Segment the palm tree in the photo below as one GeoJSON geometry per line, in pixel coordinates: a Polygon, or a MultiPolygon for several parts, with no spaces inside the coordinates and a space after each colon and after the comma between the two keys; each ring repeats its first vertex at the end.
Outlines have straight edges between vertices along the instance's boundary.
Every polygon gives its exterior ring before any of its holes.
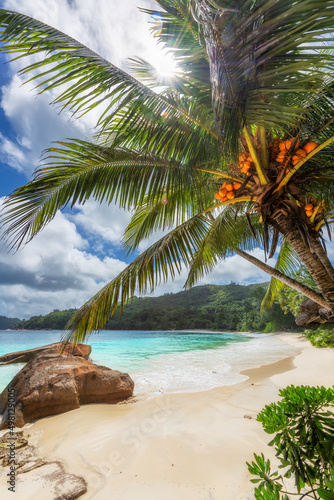
{"type": "Polygon", "coordinates": [[[136,209],[124,235],[123,244],[130,252],[158,228],[170,231],[140,255],[75,314],[69,325],[69,340],[82,341],[88,333],[102,328],[111,315],[137,293],[143,293],[180,271],[182,263],[188,267],[187,287],[191,287],[221,259],[236,253],[267,272],[272,278],[264,303],[268,308],[283,285],[290,285],[317,304],[317,321],[330,320],[334,313],[334,270],[326,252],[323,231],[330,233],[333,215],[334,167],[331,160],[334,137],[332,32],[334,24],[334,1],[298,0],[293,2],[285,0],[158,0],[161,28],[156,34],[164,45],[173,50],[179,70],[174,79],[161,79],[150,64],[139,58],[131,60],[131,75],[121,70],[72,38],[36,20],[15,12],[0,10],[0,21],[3,49],[19,57],[43,53],[43,60],[31,63],[23,71],[32,73],[31,81],[37,79],[42,90],[59,89],[58,103],[77,114],[84,114],[102,103],[104,110],[98,122],[95,141],[70,140],[48,150],[32,181],[14,191],[7,200],[2,218],[10,244],[17,248],[35,236],[54,216],[58,209],[93,198],[101,202],[115,202],[125,209],[136,209]],[[275,269],[248,253],[260,244],[264,249],[265,257],[272,257],[280,246],[275,269]],[[302,264],[310,272],[316,285],[313,289],[298,281],[295,275],[302,264]]]}

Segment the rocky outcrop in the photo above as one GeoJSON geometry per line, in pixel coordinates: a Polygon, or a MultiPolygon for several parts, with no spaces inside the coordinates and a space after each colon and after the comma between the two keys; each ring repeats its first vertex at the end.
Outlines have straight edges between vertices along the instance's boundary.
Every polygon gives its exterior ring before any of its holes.
{"type": "Polygon", "coordinates": [[[311,328],[315,328],[324,323],[328,322],[333,323],[334,321],[334,317],[329,310],[322,307],[310,299],[306,299],[300,306],[301,310],[301,314],[297,317],[295,321],[298,326],[306,326],[311,328]]]}
{"type": "MultiPolygon", "coordinates": [[[[51,349],[60,352],[64,348],[64,344],[60,342],[22,351],[18,351],[0,356],[0,364],[25,363],[29,361],[33,357],[37,354],[46,350],[50,351],[51,349]]],[[[80,356],[88,359],[90,355],[91,351],[91,346],[84,344],[79,344],[75,345],[71,344],[67,344],[64,351],[75,356],[80,356]]]]}
{"type": "Polygon", "coordinates": [[[96,403],[116,403],[132,396],[134,384],[129,375],[103,366],[98,366],[82,357],[76,356],[67,352],[59,353],[59,349],[54,347],[36,354],[13,379],[0,396],[0,412],[2,416],[0,423],[0,430],[9,427],[14,423],[16,427],[21,427],[27,423],[43,417],[54,415],[78,408],[83,404],[96,403]]]}
{"type": "Polygon", "coordinates": [[[28,498],[43,498],[43,500],[63,500],[61,499],[73,500],[87,492],[87,482],[81,477],[67,473],[63,465],[58,461],[51,461],[39,456],[35,447],[28,444],[28,440],[26,439],[21,431],[16,433],[9,432],[0,438],[0,461],[1,465],[0,480],[0,485],[4,492],[10,487],[14,495],[17,500],[25,500],[28,498]],[[33,492],[33,495],[28,496],[27,491],[33,492]],[[15,455],[15,465],[13,466],[13,457],[15,455]]]}

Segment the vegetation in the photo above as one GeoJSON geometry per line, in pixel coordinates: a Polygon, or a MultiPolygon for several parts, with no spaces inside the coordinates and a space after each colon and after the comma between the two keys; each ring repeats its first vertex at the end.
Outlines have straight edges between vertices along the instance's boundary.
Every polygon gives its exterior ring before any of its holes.
{"type": "MultiPolygon", "coordinates": [[[[286,286],[282,287],[277,295],[277,298],[284,312],[291,312],[297,318],[301,313],[301,307],[306,298],[306,296],[296,290],[286,286]]],[[[316,284],[311,275],[305,267],[301,267],[297,272],[296,275],[298,278],[299,282],[301,282],[313,290],[318,291],[316,284]]]]}
{"type": "MultiPolygon", "coordinates": [[[[277,297],[281,307],[285,313],[291,313],[296,317],[300,315],[303,309],[301,309],[306,297],[300,293],[288,287],[284,287],[280,292],[277,297]]],[[[304,333],[313,345],[317,347],[334,347],[334,327],[329,323],[325,323],[312,330],[307,328],[304,333]]],[[[310,274],[304,267],[298,273],[299,280],[305,282],[310,288],[316,289],[316,285],[310,274]]]]}
{"type": "Polygon", "coordinates": [[[94,198],[100,202],[117,203],[122,208],[135,210],[124,236],[124,247],[131,251],[156,230],[170,231],[140,255],[78,311],[69,323],[70,337],[79,342],[90,332],[101,329],[112,315],[137,293],[142,294],[181,270],[182,263],[189,269],[186,287],[191,287],[221,259],[236,253],[273,276],[263,307],[270,307],[283,284],[290,286],[315,302],[331,321],[334,316],[334,270],[324,247],[324,231],[331,231],[334,192],[333,32],[334,11],[332,0],[227,1],[223,0],[156,0],[158,12],[144,11],[155,16],[155,37],[174,53],[179,72],[172,78],[161,78],[149,63],[138,58],[131,61],[131,76],[77,41],[41,22],[0,8],[1,49],[21,58],[32,55],[35,59],[22,71],[38,81],[39,92],[60,91],[55,102],[77,114],[89,112],[101,103],[104,110],[98,121],[95,142],[70,140],[48,150],[32,181],[14,191],[5,204],[3,223],[7,225],[6,235],[12,246],[18,247],[35,236],[55,215],[58,209],[94,198]],[[302,263],[315,280],[317,291],[298,281],[297,271],[302,263]],[[263,246],[265,258],[279,254],[274,269],[248,252],[263,246]]]}
{"type": "Polygon", "coordinates": [[[306,336],[315,347],[327,347],[334,348],[334,328],[330,328],[326,325],[322,325],[315,330],[306,330],[305,333],[306,336]]]}
{"type": "Polygon", "coordinates": [[[269,445],[275,447],[276,454],[284,473],[272,472],[270,460],[265,459],[264,454],[258,455],[254,454],[255,460],[251,464],[247,463],[250,473],[257,477],[252,482],[256,484],[255,493],[256,500],[289,500],[291,495],[299,500],[308,498],[330,500],[334,500],[334,388],[300,386],[296,387],[292,385],[280,391],[281,401],[266,406],[257,417],[266,432],[275,435],[269,445]],[[294,491],[288,492],[285,483],[285,478],[294,478],[294,491]]]}
{"type": "MultiPolygon", "coordinates": [[[[199,329],[245,331],[262,331],[269,332],[281,330],[292,330],[296,328],[292,314],[285,315],[276,302],[272,309],[262,314],[260,310],[261,302],[265,293],[266,284],[243,286],[232,283],[224,286],[207,285],[197,287],[175,294],[168,294],[158,297],[135,298],[132,302],[125,307],[121,316],[119,307],[114,317],[106,324],[105,329],[122,330],[162,330],[199,329]]],[[[45,316],[35,316],[16,325],[17,329],[63,329],[75,310],[55,311],[45,316]]]]}
{"type": "Polygon", "coordinates": [[[5,316],[0,316],[0,330],[10,329],[11,328],[20,321],[19,318],[9,318],[5,316]]]}
{"type": "Polygon", "coordinates": [[[62,330],[73,315],[76,311],[75,309],[71,309],[63,311],[57,309],[52,312],[46,315],[42,315],[34,316],[27,320],[17,321],[13,329],[47,330],[62,330]]]}

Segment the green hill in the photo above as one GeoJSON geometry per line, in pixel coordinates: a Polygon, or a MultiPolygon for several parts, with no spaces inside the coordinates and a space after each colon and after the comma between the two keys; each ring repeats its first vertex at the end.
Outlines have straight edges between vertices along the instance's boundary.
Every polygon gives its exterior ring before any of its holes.
{"type": "MultiPolygon", "coordinates": [[[[228,285],[210,285],[198,286],[186,291],[155,297],[134,298],[133,302],[126,306],[122,314],[118,310],[115,316],[107,324],[105,328],[115,330],[161,330],[184,329],[199,329],[245,331],[260,331],[297,330],[292,313],[285,315],[277,302],[269,312],[261,314],[260,305],[265,292],[266,284],[258,284],[245,286],[232,283],[228,285]]],[[[57,311],[57,310],[44,316],[36,316],[18,323],[17,328],[24,329],[63,329],[63,328],[75,310],[57,311]]]]}
{"type": "Polygon", "coordinates": [[[9,318],[5,316],[0,316],[0,330],[10,329],[11,328],[21,320],[18,318],[9,318]]]}

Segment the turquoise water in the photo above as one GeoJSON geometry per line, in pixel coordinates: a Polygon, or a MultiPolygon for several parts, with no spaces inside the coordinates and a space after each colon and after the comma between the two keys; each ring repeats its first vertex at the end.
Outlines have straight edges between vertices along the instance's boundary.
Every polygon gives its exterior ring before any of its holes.
{"type": "MultiPolygon", "coordinates": [[[[245,379],[239,372],[245,369],[276,361],[294,353],[291,347],[272,336],[261,334],[237,334],[225,333],[161,331],[103,331],[96,335],[92,335],[87,341],[92,347],[92,362],[130,373],[135,382],[135,394],[152,394],[160,392],[191,392],[239,382],[245,379]]],[[[59,341],[61,337],[61,331],[7,331],[0,331],[0,355],[10,352],[27,349],[59,341]]],[[[23,365],[0,365],[0,392],[4,388],[15,374],[21,369],[23,365]]]]}

